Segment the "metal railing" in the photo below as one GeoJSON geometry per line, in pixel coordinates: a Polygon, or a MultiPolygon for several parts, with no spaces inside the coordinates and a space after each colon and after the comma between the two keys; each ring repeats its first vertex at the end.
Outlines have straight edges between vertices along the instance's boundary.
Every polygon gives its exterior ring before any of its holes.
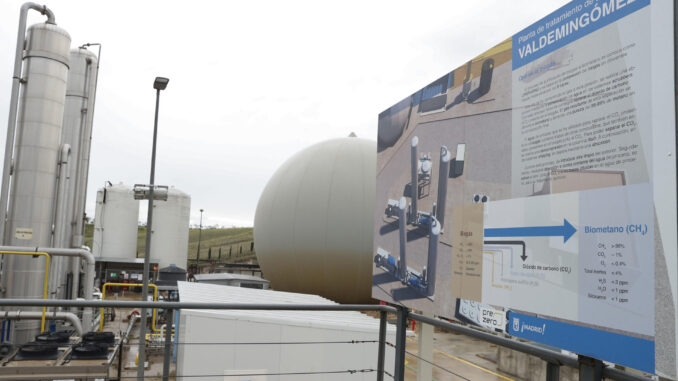
{"type": "MultiPolygon", "coordinates": [[[[96,308],[114,307],[119,308],[160,308],[164,310],[167,327],[171,327],[173,323],[174,310],[186,309],[205,310],[293,311],[374,311],[380,313],[377,359],[377,369],[350,370],[346,372],[358,372],[375,371],[378,381],[383,381],[385,374],[391,376],[384,368],[387,326],[387,314],[391,313],[397,316],[394,368],[393,379],[397,381],[403,381],[405,375],[406,333],[408,319],[431,325],[457,333],[538,357],[547,362],[546,381],[555,381],[559,379],[559,370],[562,365],[579,369],[580,380],[599,380],[603,378],[624,381],[647,381],[647,378],[621,370],[606,366],[599,360],[581,356],[577,357],[541,347],[525,342],[509,338],[461,325],[411,312],[407,308],[382,305],[338,304],[253,304],[176,302],[63,300],[15,299],[0,299],[0,307],[63,307],[96,308]]],[[[163,380],[169,380],[170,361],[172,345],[172,329],[165,329],[165,336],[163,352],[163,380]]]]}

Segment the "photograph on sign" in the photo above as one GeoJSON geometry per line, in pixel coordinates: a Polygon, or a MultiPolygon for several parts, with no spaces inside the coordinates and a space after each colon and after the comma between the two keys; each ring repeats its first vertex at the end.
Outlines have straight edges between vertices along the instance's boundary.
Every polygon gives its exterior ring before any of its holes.
{"type": "Polygon", "coordinates": [[[675,241],[675,211],[662,211],[659,202],[675,204],[675,157],[658,154],[653,148],[663,138],[675,142],[674,124],[652,123],[657,116],[673,121],[674,109],[658,109],[651,101],[660,88],[653,85],[653,59],[666,53],[653,48],[650,26],[658,11],[648,0],[620,1],[573,1],[378,114],[377,185],[374,235],[373,298],[481,326],[477,308],[480,304],[503,311],[526,323],[512,330],[511,319],[501,322],[510,334],[653,373],[675,374],[675,332],[655,339],[657,319],[675,322],[675,308],[659,308],[655,303],[656,287],[674,291],[666,264],[675,261],[676,249],[665,244],[675,241]],[[535,335],[537,325],[526,322],[531,317],[559,327],[553,333],[597,331],[609,344],[593,346],[581,337],[535,335]],[[671,198],[656,200],[657,188],[674,188],[671,198]],[[623,345],[626,350],[622,356],[612,345],[623,345]],[[674,169],[657,176],[659,168],[674,169]]]}

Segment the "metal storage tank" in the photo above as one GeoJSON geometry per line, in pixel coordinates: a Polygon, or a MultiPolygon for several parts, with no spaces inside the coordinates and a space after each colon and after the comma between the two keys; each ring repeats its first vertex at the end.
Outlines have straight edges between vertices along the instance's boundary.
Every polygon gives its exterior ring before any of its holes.
{"type": "MultiPolygon", "coordinates": [[[[61,148],[60,144],[69,60],[70,36],[66,31],[53,24],[41,23],[33,25],[28,29],[24,54],[23,77],[25,81],[21,88],[13,161],[13,171],[7,221],[4,240],[5,244],[16,246],[51,246],[57,182],[57,163],[61,148]]],[[[6,256],[3,263],[7,298],[42,298],[44,262],[28,256],[6,256]]],[[[15,324],[15,342],[21,343],[26,341],[39,331],[40,321],[20,321],[15,324]]]]}
{"type": "Polygon", "coordinates": [[[92,250],[95,257],[108,258],[121,258],[125,259],[136,258],[138,229],[139,201],[134,199],[134,193],[132,187],[120,183],[114,185],[110,183],[97,191],[94,227],[93,244],[92,250]]]}
{"type": "Polygon", "coordinates": [[[68,241],[64,243],[72,247],[81,247],[84,242],[84,218],[86,198],[86,191],[88,175],[95,95],[97,83],[97,68],[98,64],[97,55],[83,47],[70,50],[70,67],[68,79],[62,134],[62,142],[71,145],[71,161],[69,175],[71,182],[69,193],[70,197],[68,210],[69,216],[67,230],[68,241]]]}
{"type": "Polygon", "coordinates": [[[254,225],[254,240],[256,254],[265,278],[271,281],[271,288],[276,290],[317,294],[341,303],[362,303],[371,302],[373,216],[376,187],[376,145],[373,141],[356,138],[339,138],[319,143],[305,149],[289,159],[278,169],[269,181],[260,197],[256,211],[254,225]]]}
{"type": "MultiPolygon", "coordinates": [[[[83,47],[70,50],[69,62],[70,61],[61,139],[62,143],[70,145],[71,153],[64,179],[68,180],[65,187],[60,185],[58,201],[54,246],[66,248],[74,247],[78,248],[84,245],[84,222],[87,180],[89,168],[90,144],[92,131],[93,115],[97,75],[97,56],[83,47]]],[[[79,274],[80,268],[80,258],[54,257],[53,262],[53,267],[50,293],[59,298],[67,298],[66,285],[67,273],[79,274]]],[[[77,293],[79,276],[75,274],[74,278],[72,294],[77,293]]]]}
{"type": "Polygon", "coordinates": [[[151,240],[151,260],[158,262],[160,268],[169,267],[171,264],[183,269],[187,269],[187,262],[189,235],[190,211],[191,199],[189,195],[171,186],[168,190],[168,196],[167,201],[154,201],[153,222],[153,230],[151,240]]]}

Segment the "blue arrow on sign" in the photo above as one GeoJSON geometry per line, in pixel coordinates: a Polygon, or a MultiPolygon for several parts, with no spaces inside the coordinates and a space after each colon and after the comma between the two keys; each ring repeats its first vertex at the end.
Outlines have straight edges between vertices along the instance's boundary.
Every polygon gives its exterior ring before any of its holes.
{"type": "Polygon", "coordinates": [[[529,237],[552,236],[562,236],[565,243],[577,230],[565,218],[563,224],[564,225],[550,226],[522,227],[504,228],[484,228],[484,237],[529,237]]]}

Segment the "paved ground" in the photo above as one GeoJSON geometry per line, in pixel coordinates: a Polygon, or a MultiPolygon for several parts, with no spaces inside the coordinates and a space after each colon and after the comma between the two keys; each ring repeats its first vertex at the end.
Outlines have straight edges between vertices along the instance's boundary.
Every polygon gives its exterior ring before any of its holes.
{"type": "MultiPolygon", "coordinates": [[[[139,323],[137,322],[123,351],[122,372],[121,376],[123,380],[128,379],[130,380],[135,378],[137,374],[136,364],[136,359],[138,351],[139,335],[139,323]]],[[[105,323],[104,330],[114,332],[125,332],[129,324],[127,317],[134,309],[116,309],[116,319],[111,322],[109,321],[105,323]]],[[[161,354],[157,354],[151,353],[147,360],[150,364],[145,373],[147,375],[146,380],[161,380],[162,372],[163,359],[161,354]]],[[[117,300],[138,300],[140,294],[132,292],[119,293],[117,300]]],[[[170,367],[170,374],[175,375],[175,364],[172,363],[170,367]]],[[[115,369],[112,373],[117,375],[117,365],[115,369]]],[[[110,297],[111,300],[116,300],[116,297],[110,297]]]]}
{"type": "MultiPolygon", "coordinates": [[[[444,332],[434,332],[433,379],[438,381],[449,380],[487,380],[508,381],[521,379],[497,371],[495,362],[497,351],[496,346],[482,341],[455,334],[444,332]]],[[[417,337],[408,338],[407,346],[406,367],[406,379],[414,381],[420,361],[417,357],[418,353],[417,337]]]]}

